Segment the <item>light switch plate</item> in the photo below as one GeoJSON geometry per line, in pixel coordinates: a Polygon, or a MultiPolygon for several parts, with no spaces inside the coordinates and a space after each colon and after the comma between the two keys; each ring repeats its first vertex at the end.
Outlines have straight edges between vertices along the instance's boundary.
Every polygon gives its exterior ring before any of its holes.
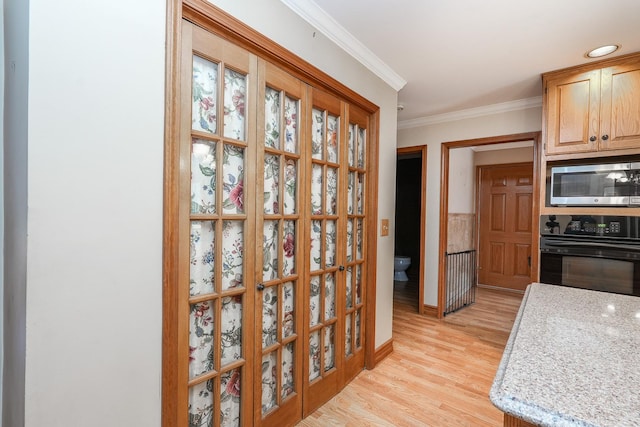
{"type": "Polygon", "coordinates": [[[382,219],[381,222],[381,236],[388,236],[389,232],[389,219],[382,219]]]}

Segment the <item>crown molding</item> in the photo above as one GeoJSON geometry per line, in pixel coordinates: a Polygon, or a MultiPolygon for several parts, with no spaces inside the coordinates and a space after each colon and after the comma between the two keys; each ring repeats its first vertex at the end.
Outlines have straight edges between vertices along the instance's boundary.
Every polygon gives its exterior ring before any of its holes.
{"type": "Polygon", "coordinates": [[[513,111],[515,111],[542,106],[542,96],[529,98],[478,107],[418,118],[398,122],[398,129],[405,129],[431,125],[447,122],[473,118],[513,111]]]}
{"type": "Polygon", "coordinates": [[[407,82],[343,27],[332,17],[322,9],[312,0],[281,0],[284,4],[354,58],[375,74],[395,90],[398,91],[404,87],[407,82]]]}

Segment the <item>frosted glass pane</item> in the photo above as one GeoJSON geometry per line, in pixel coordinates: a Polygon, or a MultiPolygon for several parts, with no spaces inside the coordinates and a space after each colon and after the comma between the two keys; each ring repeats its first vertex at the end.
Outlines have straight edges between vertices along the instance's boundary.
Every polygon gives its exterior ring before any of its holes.
{"type": "Polygon", "coordinates": [[[246,76],[230,69],[224,69],[225,76],[224,87],[224,137],[231,138],[238,140],[245,140],[245,105],[246,83],[246,76]]]}
{"type": "Polygon", "coordinates": [[[216,143],[199,139],[194,139],[192,145],[191,168],[191,213],[198,214],[214,214],[216,211],[216,200],[215,196],[216,188],[216,143]]]}
{"type": "Polygon", "coordinates": [[[192,129],[215,134],[217,131],[217,121],[216,117],[218,69],[218,64],[217,64],[194,55],[192,64],[193,68],[192,91],[192,129]]]}

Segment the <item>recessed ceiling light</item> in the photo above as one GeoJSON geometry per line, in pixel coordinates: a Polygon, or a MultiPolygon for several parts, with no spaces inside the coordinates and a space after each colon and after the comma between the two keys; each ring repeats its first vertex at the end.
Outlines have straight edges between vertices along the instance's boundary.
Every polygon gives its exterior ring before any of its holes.
{"type": "Polygon", "coordinates": [[[620,48],[620,45],[606,45],[594,49],[586,53],[585,56],[591,58],[595,58],[604,56],[612,53],[616,51],[620,48]]]}

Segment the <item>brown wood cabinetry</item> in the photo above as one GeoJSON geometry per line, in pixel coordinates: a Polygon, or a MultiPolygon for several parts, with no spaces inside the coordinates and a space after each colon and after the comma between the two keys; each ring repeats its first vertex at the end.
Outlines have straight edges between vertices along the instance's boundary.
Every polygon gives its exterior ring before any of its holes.
{"type": "Polygon", "coordinates": [[[544,98],[544,116],[543,137],[547,156],[591,153],[590,157],[596,155],[616,155],[612,150],[640,149],[640,52],[608,60],[543,74],[544,98]]]}

